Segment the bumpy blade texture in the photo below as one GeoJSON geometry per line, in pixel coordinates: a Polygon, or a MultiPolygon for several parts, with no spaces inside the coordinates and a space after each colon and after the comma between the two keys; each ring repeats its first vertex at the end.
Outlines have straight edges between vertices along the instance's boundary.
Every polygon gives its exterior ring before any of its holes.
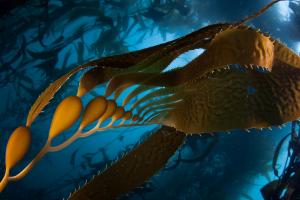
{"type": "Polygon", "coordinates": [[[170,127],[163,127],[151,135],[145,142],[141,144],[134,150],[118,160],[103,172],[98,175],[90,182],[81,188],[70,197],[70,200],[92,200],[97,199],[110,200],[115,199],[120,195],[128,193],[133,189],[141,185],[165,165],[168,160],[183,142],[186,134],[181,133],[170,127]]]}

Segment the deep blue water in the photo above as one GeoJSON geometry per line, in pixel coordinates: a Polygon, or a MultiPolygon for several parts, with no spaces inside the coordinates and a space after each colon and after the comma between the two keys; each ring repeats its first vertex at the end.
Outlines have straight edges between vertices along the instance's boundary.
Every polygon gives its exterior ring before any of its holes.
{"type": "MultiPolygon", "coordinates": [[[[1,174],[4,173],[5,146],[9,136],[16,127],[25,123],[27,114],[31,106],[41,91],[57,78],[76,66],[90,60],[140,49],[175,39],[207,25],[220,22],[235,22],[252,13],[271,1],[247,0],[136,0],[64,1],[50,0],[48,1],[27,1],[6,12],[1,12],[0,25],[0,138],[0,154],[1,174]]],[[[143,190],[136,190],[126,199],[203,199],[207,200],[230,199],[262,199],[259,189],[274,177],[271,167],[271,163],[275,147],[279,141],[290,129],[289,123],[282,130],[275,127],[271,130],[234,131],[230,134],[219,133],[217,142],[212,151],[203,159],[179,164],[176,168],[167,169],[175,163],[180,150],[182,157],[192,159],[201,154],[213,139],[213,137],[188,136],[185,144],[169,161],[167,166],[149,180],[143,190]]],[[[97,171],[102,169],[123,153],[131,149],[151,132],[160,127],[154,126],[116,129],[98,133],[87,138],[78,140],[62,151],[47,154],[24,179],[18,182],[10,183],[1,195],[0,199],[62,199],[97,171]]],[[[295,3],[281,2],[248,24],[270,34],[279,39],[299,53],[300,49],[300,6],[295,3]]],[[[32,127],[33,138],[31,148],[25,159],[14,168],[13,175],[30,161],[43,145],[47,137],[52,113],[56,105],[65,97],[75,93],[80,74],[75,77],[61,90],[32,127]]],[[[184,65],[203,51],[199,49],[183,54],[171,64],[170,68],[184,65]]],[[[61,141],[72,133],[71,130],[55,142],[61,141]]],[[[285,151],[280,158],[282,166],[285,159],[285,151]]],[[[104,91],[100,86],[95,92],[104,91]]],[[[0,2],[4,5],[9,3],[5,1],[0,2]]]]}

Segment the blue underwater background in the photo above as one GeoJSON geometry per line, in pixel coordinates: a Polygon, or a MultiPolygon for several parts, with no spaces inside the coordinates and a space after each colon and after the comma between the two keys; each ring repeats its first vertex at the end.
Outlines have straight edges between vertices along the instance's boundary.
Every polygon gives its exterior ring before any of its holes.
{"type": "MultiPolygon", "coordinates": [[[[53,81],[75,67],[88,61],[111,55],[120,54],[148,47],[172,40],[210,24],[238,21],[260,9],[271,1],[259,0],[87,0],[50,0],[16,1],[0,0],[0,155],[0,173],[2,178],[4,171],[4,162],[6,143],[13,130],[26,122],[27,113],[38,95],[53,81]]],[[[244,130],[205,136],[193,135],[187,137],[185,143],[168,162],[166,166],[156,174],[141,187],[119,198],[133,200],[145,199],[212,200],[258,200],[263,199],[260,193],[260,188],[275,178],[271,165],[275,148],[283,136],[290,132],[291,124],[289,123],[281,129],[274,127],[270,130],[250,130],[250,134],[244,130]]],[[[151,126],[123,128],[105,131],[77,141],[62,151],[47,154],[23,180],[10,183],[0,195],[0,199],[19,200],[53,200],[66,198],[71,192],[119,157],[140,143],[159,126],[151,126]]],[[[277,4],[257,19],[248,24],[277,38],[299,53],[300,49],[300,4],[285,1],[277,4]]],[[[52,115],[57,105],[64,97],[75,94],[81,73],[70,80],[55,97],[32,126],[32,142],[29,153],[12,171],[13,175],[25,166],[43,146],[47,138],[52,115]]],[[[170,68],[184,65],[203,52],[201,48],[180,56],[171,63],[170,68]]],[[[279,167],[284,165],[286,156],[285,145],[279,157],[279,167]]],[[[54,143],[59,143],[72,134],[72,129],[55,140],[54,143]]],[[[94,94],[103,92],[103,86],[95,89],[94,94]]]]}

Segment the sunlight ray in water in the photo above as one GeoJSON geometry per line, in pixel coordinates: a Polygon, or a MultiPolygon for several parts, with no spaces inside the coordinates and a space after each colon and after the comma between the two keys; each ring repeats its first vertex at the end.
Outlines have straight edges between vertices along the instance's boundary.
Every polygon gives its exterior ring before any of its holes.
{"type": "Polygon", "coordinates": [[[287,22],[290,21],[291,16],[293,13],[293,12],[290,8],[289,6],[290,2],[286,1],[281,1],[283,2],[279,2],[276,7],[277,7],[278,12],[280,16],[280,20],[287,22]]]}

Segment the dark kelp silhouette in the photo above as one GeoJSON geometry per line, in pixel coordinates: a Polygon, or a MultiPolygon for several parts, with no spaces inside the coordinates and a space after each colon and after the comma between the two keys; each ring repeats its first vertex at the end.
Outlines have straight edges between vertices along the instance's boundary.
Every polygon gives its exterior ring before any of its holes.
{"type": "MultiPolygon", "coordinates": [[[[9,181],[15,181],[24,177],[41,158],[48,152],[58,151],[64,148],[80,137],[86,137],[96,132],[114,128],[155,124],[161,124],[162,128],[157,131],[135,149],[118,160],[77,191],[71,195],[69,199],[114,199],[121,195],[130,191],[143,183],[156,172],[163,167],[168,159],[183,142],[186,134],[226,131],[234,129],[263,128],[295,120],[300,116],[299,105],[299,90],[298,92],[300,58],[291,50],[276,40],[245,25],[246,22],[256,17],[281,0],[275,0],[256,14],[237,23],[217,24],[208,26],[176,40],[142,50],[126,54],[108,57],[86,63],[72,70],[52,83],[39,97],[30,109],[27,119],[26,126],[21,126],[12,133],[7,145],[5,174],[0,185],[2,191],[9,181]],[[55,111],[46,144],[28,166],[15,176],[11,176],[10,171],[25,155],[31,143],[30,127],[56,93],[67,80],[82,69],[92,68],[82,76],[76,96],[69,96],[60,103],[55,111]],[[109,83],[103,96],[96,96],[84,109],[80,125],[76,133],[60,145],[52,146],[52,140],[74,124],[80,118],[83,107],[80,98],[97,86],[105,83],[109,83]],[[204,53],[182,68],[162,72],[176,57],[190,50],[198,48],[206,49],[204,53]],[[123,91],[132,85],[139,85],[124,100],[119,106],[116,101],[123,91]],[[150,93],[134,102],[130,109],[126,107],[136,95],[150,90],[150,93]],[[94,128],[84,132],[84,128],[95,121],[99,121],[94,128]],[[110,120],[109,124],[102,125],[105,120],[110,120]],[[249,93],[249,86],[253,92],[249,93]]],[[[38,55],[31,51],[31,56],[38,55]]]]}
{"type": "Polygon", "coordinates": [[[291,132],[282,138],[275,150],[274,156],[272,164],[275,175],[278,179],[272,181],[265,185],[261,190],[263,196],[265,200],[295,200],[300,198],[300,136],[299,121],[292,122],[291,132]],[[288,145],[286,163],[280,176],[276,165],[277,165],[278,156],[283,144],[289,137],[290,139],[288,145]],[[298,125],[298,134],[296,129],[298,125]]]}

